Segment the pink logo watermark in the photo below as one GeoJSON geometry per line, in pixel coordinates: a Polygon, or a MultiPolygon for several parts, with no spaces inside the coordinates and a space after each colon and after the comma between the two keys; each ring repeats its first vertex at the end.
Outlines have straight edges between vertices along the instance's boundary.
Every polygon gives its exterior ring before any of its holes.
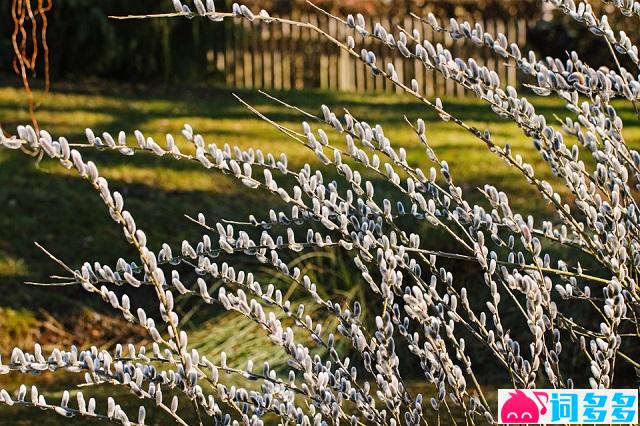
{"type": "Polygon", "coordinates": [[[538,423],[541,414],[546,414],[547,410],[546,405],[548,401],[548,395],[544,392],[533,392],[534,397],[537,399],[537,403],[532,399],[527,396],[520,390],[514,390],[510,395],[509,399],[505,402],[500,411],[501,418],[503,423],[538,423]],[[543,403],[541,399],[545,399],[543,403]]]}
{"type": "Polygon", "coordinates": [[[499,423],[505,424],[638,424],[638,389],[501,389],[498,393],[498,407],[499,423]]]}

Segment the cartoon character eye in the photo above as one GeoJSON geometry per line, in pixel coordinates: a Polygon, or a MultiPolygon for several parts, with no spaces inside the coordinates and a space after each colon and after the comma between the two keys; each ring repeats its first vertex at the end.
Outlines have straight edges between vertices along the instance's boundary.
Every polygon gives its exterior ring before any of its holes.
{"type": "Polygon", "coordinates": [[[509,412],[508,414],[507,412],[506,419],[508,420],[512,419],[517,420],[519,417],[517,413],[515,412],[509,412]]]}
{"type": "Polygon", "coordinates": [[[527,418],[530,419],[532,419],[532,414],[528,412],[525,412],[521,414],[521,417],[523,420],[527,418]]]}

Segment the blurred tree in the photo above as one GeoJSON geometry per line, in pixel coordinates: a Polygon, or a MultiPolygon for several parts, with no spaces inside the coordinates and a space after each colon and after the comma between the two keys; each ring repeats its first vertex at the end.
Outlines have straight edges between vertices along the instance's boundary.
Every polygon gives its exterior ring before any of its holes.
{"type": "MultiPolygon", "coordinates": [[[[155,0],[115,0],[97,3],[92,0],[66,0],[57,3],[49,16],[49,44],[51,51],[51,70],[53,78],[83,76],[92,76],[131,80],[181,78],[203,77],[205,58],[200,52],[205,38],[214,39],[221,30],[220,26],[210,25],[206,22],[188,22],[180,20],[156,20],[143,24],[133,21],[110,21],[107,16],[114,15],[161,12],[167,10],[167,5],[155,0]]],[[[10,2],[0,2],[0,64],[3,72],[11,71],[12,51],[10,44],[12,23],[10,19],[10,2]]],[[[37,69],[35,74],[42,74],[42,69],[37,69]]]]}

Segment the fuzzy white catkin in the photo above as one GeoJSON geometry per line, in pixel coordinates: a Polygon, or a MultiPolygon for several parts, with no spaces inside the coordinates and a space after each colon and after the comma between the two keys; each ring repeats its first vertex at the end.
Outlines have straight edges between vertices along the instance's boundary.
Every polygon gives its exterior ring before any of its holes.
{"type": "Polygon", "coordinates": [[[202,0],[193,0],[197,11],[200,16],[204,16],[207,12],[205,5],[202,2],[202,0]]]}

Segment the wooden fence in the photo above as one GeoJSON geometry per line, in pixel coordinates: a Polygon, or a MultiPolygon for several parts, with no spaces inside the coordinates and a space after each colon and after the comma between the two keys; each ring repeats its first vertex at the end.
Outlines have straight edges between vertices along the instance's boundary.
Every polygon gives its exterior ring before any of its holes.
{"type": "MultiPolygon", "coordinates": [[[[229,86],[241,88],[287,89],[317,88],[331,90],[366,92],[392,92],[397,89],[387,80],[379,76],[374,76],[365,65],[310,29],[280,24],[251,23],[246,20],[229,20],[224,23],[223,39],[214,41],[207,56],[210,67],[223,74],[229,86]]],[[[433,43],[441,43],[455,55],[464,58],[474,57],[478,63],[496,71],[503,81],[513,85],[517,84],[517,69],[485,48],[479,48],[466,41],[454,41],[446,34],[433,31],[430,27],[409,17],[402,19],[384,17],[369,20],[366,28],[372,28],[376,20],[388,29],[397,29],[398,24],[408,31],[416,28],[433,43]]],[[[375,52],[380,66],[393,61],[398,76],[408,82],[415,77],[430,96],[464,96],[464,89],[416,61],[406,59],[371,37],[364,39],[357,34],[356,39],[357,49],[366,48],[375,52]]],[[[502,31],[512,43],[525,44],[527,28],[526,20],[511,17],[484,20],[483,27],[494,35],[502,31]]],[[[352,30],[323,15],[300,15],[291,18],[315,24],[339,40],[345,42],[348,34],[353,34],[352,30]]]]}

